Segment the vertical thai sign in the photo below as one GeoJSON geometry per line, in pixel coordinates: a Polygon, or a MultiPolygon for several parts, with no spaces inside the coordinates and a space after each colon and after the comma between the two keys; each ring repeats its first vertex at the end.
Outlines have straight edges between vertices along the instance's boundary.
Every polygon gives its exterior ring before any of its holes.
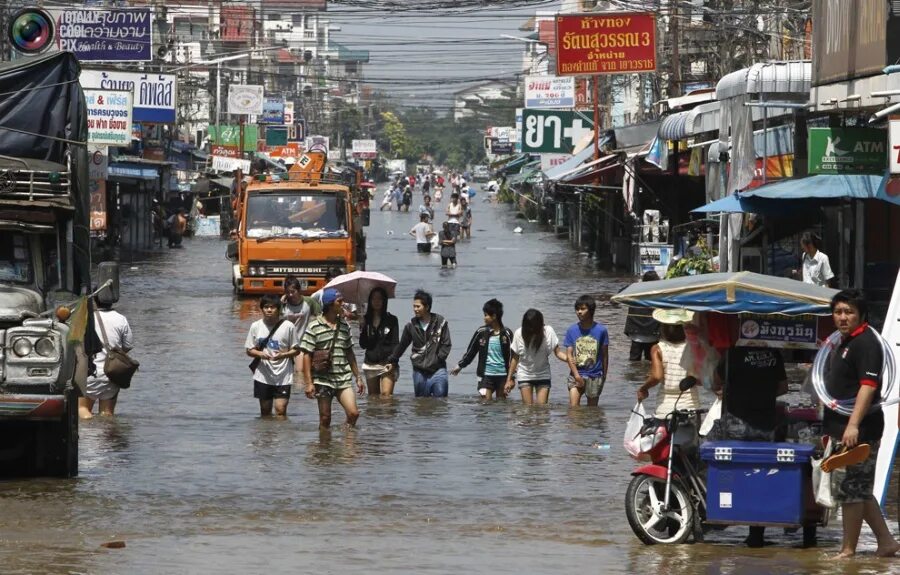
{"type": "Polygon", "coordinates": [[[589,75],[651,72],[656,70],[656,30],[655,15],[651,13],[622,13],[577,14],[556,15],[556,35],[557,75],[589,75]]]}
{"type": "Polygon", "coordinates": [[[107,228],[106,195],[106,180],[98,179],[89,179],[90,203],[90,228],[91,232],[104,232],[107,228]]]}
{"type": "Polygon", "coordinates": [[[889,119],[889,142],[888,157],[889,171],[891,175],[900,175],[900,116],[891,116],[889,119]]]}
{"type": "Polygon", "coordinates": [[[139,62],[152,60],[152,8],[118,9],[90,8],[69,8],[51,11],[57,25],[57,45],[60,50],[73,52],[80,61],[139,62]]]}

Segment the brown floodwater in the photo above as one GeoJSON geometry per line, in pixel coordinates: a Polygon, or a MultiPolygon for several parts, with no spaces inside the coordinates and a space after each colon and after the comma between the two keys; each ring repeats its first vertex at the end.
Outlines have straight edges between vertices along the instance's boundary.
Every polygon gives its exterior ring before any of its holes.
{"type": "Polygon", "coordinates": [[[434,293],[434,310],[448,318],[454,343],[451,361],[459,359],[473,330],[482,323],[482,302],[496,296],[505,303],[507,325],[517,326],[525,309],[536,306],[560,335],[575,320],[572,303],[583,292],[600,296],[597,319],[609,325],[611,371],[599,408],[568,408],[563,363],[555,362],[551,405],[528,408],[516,400],[484,404],[476,397],[474,365],[452,380],[448,400],[414,399],[408,357],[401,360],[401,376],[394,399],[362,399],[359,429],[318,432],[315,403],[298,394],[292,398],[287,421],[259,419],[242,345],[248,328],[257,315],[254,302],[233,297],[223,241],[202,239],[186,240],[184,250],[166,251],[123,264],[122,310],[133,326],[141,368],[131,389],[122,393],[116,419],[96,419],[82,424],[80,476],[71,480],[21,480],[0,482],[0,571],[4,573],[493,573],[701,573],[709,575],[872,573],[900,571],[900,561],[874,559],[872,536],[863,534],[862,557],[848,564],[829,560],[840,539],[839,522],[820,531],[820,549],[799,549],[801,536],[770,529],[771,546],[753,551],[740,545],[747,528],[735,527],[709,535],[706,544],[645,547],[630,531],[624,513],[625,490],[635,464],[620,447],[624,426],[647,365],[629,365],[623,311],[607,301],[629,278],[599,273],[586,257],[573,253],[563,241],[513,217],[507,208],[476,201],[472,240],[458,247],[460,268],[442,272],[437,255],[418,255],[407,232],[417,220],[416,213],[373,212],[369,236],[369,267],[398,279],[397,296],[389,308],[405,322],[411,315],[411,295],[420,286],[434,293]],[[124,541],[125,548],[103,548],[110,541],[124,541]],[[604,452],[591,447],[596,443],[612,445],[604,452]],[[511,232],[517,224],[526,228],[522,235],[511,232]]]}

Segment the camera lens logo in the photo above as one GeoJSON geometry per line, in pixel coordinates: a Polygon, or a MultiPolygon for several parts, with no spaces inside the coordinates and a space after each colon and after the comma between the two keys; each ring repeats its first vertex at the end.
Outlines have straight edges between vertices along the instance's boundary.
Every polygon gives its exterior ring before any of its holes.
{"type": "Polygon", "coordinates": [[[54,26],[52,17],[44,10],[33,8],[28,8],[16,12],[11,19],[7,33],[9,42],[18,52],[29,55],[39,54],[47,49],[52,45],[54,38],[54,26]]]}

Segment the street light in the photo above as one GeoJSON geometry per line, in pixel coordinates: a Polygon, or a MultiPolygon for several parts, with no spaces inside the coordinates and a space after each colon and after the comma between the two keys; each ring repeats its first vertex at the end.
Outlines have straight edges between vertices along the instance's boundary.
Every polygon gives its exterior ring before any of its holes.
{"type": "Polygon", "coordinates": [[[175,72],[191,68],[197,66],[206,66],[215,64],[217,69],[216,90],[216,126],[220,126],[221,102],[221,63],[241,59],[251,54],[256,53],[282,49],[282,47],[277,47],[255,48],[246,50],[227,56],[206,60],[197,60],[187,65],[169,71],[175,72]]]}

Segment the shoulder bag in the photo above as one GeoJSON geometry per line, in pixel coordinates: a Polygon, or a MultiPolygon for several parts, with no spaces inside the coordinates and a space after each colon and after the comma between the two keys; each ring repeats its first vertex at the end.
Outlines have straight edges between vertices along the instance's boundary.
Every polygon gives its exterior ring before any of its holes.
{"type": "MultiPolygon", "coordinates": [[[[267,346],[270,340],[278,329],[286,320],[281,319],[273,328],[271,328],[267,336],[260,342],[256,345],[256,349],[260,351],[264,350],[267,346]]],[[[251,373],[255,373],[262,359],[257,357],[250,362],[249,367],[251,373]]]]}
{"type": "Polygon", "coordinates": [[[338,318],[329,349],[318,349],[314,350],[311,359],[311,370],[316,373],[321,373],[326,372],[330,369],[333,352],[340,327],[341,320],[338,318]]]}
{"type": "Polygon", "coordinates": [[[139,362],[130,357],[127,352],[119,348],[110,348],[108,342],[106,331],[100,313],[96,311],[96,317],[100,327],[100,331],[102,338],[103,347],[106,352],[106,357],[103,369],[105,374],[110,382],[122,389],[130,388],[132,377],[139,367],[139,362]]]}

